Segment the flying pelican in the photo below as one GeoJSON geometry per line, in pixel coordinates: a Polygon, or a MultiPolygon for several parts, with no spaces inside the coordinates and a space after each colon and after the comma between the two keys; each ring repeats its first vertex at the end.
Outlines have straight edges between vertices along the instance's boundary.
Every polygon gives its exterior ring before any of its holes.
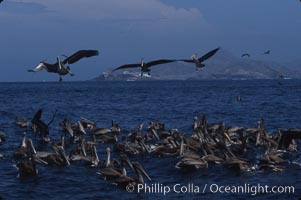
{"type": "Polygon", "coordinates": [[[144,58],[142,58],[140,63],[134,64],[128,64],[122,65],[114,69],[111,73],[115,71],[120,69],[133,68],[140,67],[141,69],[141,76],[150,77],[150,67],[161,64],[164,64],[177,61],[177,60],[162,59],[149,62],[148,63],[144,62],[144,58]],[[145,74],[146,73],[148,74],[145,74]]]}
{"type": "Polygon", "coordinates": [[[250,55],[251,54],[245,53],[240,56],[242,57],[248,57],[249,59],[250,55]]]}
{"type": "Polygon", "coordinates": [[[190,60],[183,59],[179,60],[176,61],[181,61],[191,63],[195,63],[196,67],[196,71],[199,69],[197,68],[202,68],[206,66],[201,62],[203,62],[213,56],[220,48],[215,48],[217,49],[212,50],[199,58],[197,58],[197,54],[194,54],[192,55],[190,60]]]}
{"type": "Polygon", "coordinates": [[[270,54],[270,50],[268,50],[263,53],[264,54],[269,55],[270,54]]]}
{"type": "Polygon", "coordinates": [[[57,62],[53,64],[50,64],[42,61],[33,69],[28,70],[28,72],[36,72],[40,71],[44,69],[48,72],[54,73],[58,73],[60,76],[59,82],[60,81],[62,81],[62,76],[69,74],[74,77],[74,73],[70,71],[70,67],[69,66],[65,66],[65,64],[72,64],[76,62],[85,57],[89,57],[98,55],[100,53],[96,50],[80,50],[68,57],[64,55],[63,56],[67,57],[63,60],[60,60],[59,55],[57,58],[57,62]]]}

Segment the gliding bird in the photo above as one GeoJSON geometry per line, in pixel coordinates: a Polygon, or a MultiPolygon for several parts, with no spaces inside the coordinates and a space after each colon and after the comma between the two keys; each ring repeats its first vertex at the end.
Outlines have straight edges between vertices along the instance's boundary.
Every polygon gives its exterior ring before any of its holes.
{"type": "Polygon", "coordinates": [[[241,57],[243,58],[244,57],[248,57],[249,59],[250,55],[251,54],[246,53],[244,54],[242,54],[241,57]]]}
{"type": "Polygon", "coordinates": [[[196,54],[194,54],[192,55],[190,60],[184,59],[178,60],[176,61],[181,61],[189,63],[194,63],[196,66],[196,71],[200,68],[202,68],[206,66],[201,62],[203,62],[213,56],[220,48],[217,48],[207,53],[199,58],[198,59],[196,54]]]}
{"type": "Polygon", "coordinates": [[[142,63],[132,64],[128,64],[122,65],[114,69],[111,73],[115,71],[120,69],[133,68],[140,67],[141,69],[141,76],[151,77],[150,76],[150,67],[161,64],[164,64],[177,61],[177,60],[162,59],[149,62],[148,63],[144,62],[144,60],[142,57],[141,62],[142,63]],[[147,74],[147,75],[145,74],[146,72],[147,74]]]}
{"type": "Polygon", "coordinates": [[[268,50],[263,53],[264,54],[269,55],[270,54],[270,50],[268,50]]]}
{"type": "Polygon", "coordinates": [[[45,62],[41,62],[33,69],[28,70],[28,72],[36,72],[40,71],[44,69],[48,72],[54,73],[58,73],[60,76],[59,82],[60,81],[62,81],[62,76],[69,74],[74,77],[74,73],[70,71],[70,67],[69,66],[65,66],[65,64],[72,64],[76,62],[85,57],[90,57],[98,55],[100,53],[96,50],[80,50],[68,57],[64,55],[63,56],[67,57],[63,60],[60,60],[59,56],[58,58],[57,56],[57,62],[53,64],[50,64],[45,62]]]}

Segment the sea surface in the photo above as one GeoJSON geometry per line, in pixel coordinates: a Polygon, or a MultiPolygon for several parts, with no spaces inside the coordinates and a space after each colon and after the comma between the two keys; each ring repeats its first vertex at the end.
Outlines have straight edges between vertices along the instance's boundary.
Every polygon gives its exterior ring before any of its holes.
{"type": "MultiPolygon", "coordinates": [[[[301,80],[259,80],[233,81],[227,80],[223,81],[166,81],[110,82],[61,82],[19,83],[0,83],[0,130],[6,134],[6,141],[0,145],[0,153],[5,155],[5,159],[0,160],[0,199],[118,199],[172,199],[177,198],[188,199],[298,199],[301,195],[301,180],[300,141],[297,151],[283,172],[239,172],[228,169],[220,165],[210,165],[208,169],[204,169],[190,173],[184,173],[175,168],[178,159],[174,157],[161,157],[149,155],[137,156],[131,156],[130,159],[137,161],[143,166],[153,181],[145,181],[149,185],[160,184],[161,188],[166,185],[172,189],[175,184],[179,184],[178,191],[183,185],[184,189],[192,185],[200,187],[201,192],[180,192],[172,191],[164,195],[160,190],[156,195],[149,192],[127,192],[106,181],[96,173],[100,169],[81,165],[74,165],[63,167],[53,167],[38,165],[39,174],[33,177],[17,178],[18,173],[12,161],[12,155],[22,140],[23,132],[27,132],[27,137],[33,139],[35,146],[41,149],[43,145],[30,129],[22,129],[14,124],[15,116],[31,119],[34,114],[40,107],[44,110],[42,118],[46,123],[50,120],[57,109],[57,115],[54,121],[50,126],[50,140],[59,140],[61,133],[59,123],[66,117],[75,122],[82,117],[95,121],[98,127],[110,127],[112,118],[121,126],[122,135],[127,135],[131,130],[135,130],[141,122],[146,126],[150,120],[154,121],[158,120],[165,124],[166,129],[176,129],[188,135],[192,134],[193,117],[205,113],[210,124],[222,122],[229,126],[256,127],[259,119],[264,117],[266,129],[271,133],[276,133],[279,128],[301,128],[301,80]],[[208,187],[242,185],[259,185],[257,184],[272,186],[295,186],[295,194],[241,194],[210,192],[208,187]],[[242,98],[240,102],[235,99],[238,95],[242,98]],[[206,192],[202,191],[207,183],[206,192]]],[[[106,159],[105,149],[106,144],[101,144],[98,148],[100,159],[106,159]]]]}

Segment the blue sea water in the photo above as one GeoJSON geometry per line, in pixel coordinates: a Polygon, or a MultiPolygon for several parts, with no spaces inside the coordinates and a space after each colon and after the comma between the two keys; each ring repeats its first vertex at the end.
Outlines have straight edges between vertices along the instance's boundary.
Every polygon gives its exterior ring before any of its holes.
{"type": "MultiPolygon", "coordinates": [[[[58,124],[67,116],[72,121],[76,121],[83,117],[96,121],[98,127],[110,127],[111,119],[115,119],[121,127],[123,135],[127,135],[130,130],[135,130],[140,122],[147,126],[148,121],[160,120],[168,130],[175,128],[188,135],[192,133],[193,116],[206,113],[209,123],[224,122],[228,126],[256,127],[259,119],[264,118],[267,130],[276,133],[278,128],[301,128],[301,80],[277,80],[231,81],[224,81],[164,81],[118,82],[89,82],[13,83],[0,83],[0,130],[6,134],[6,142],[0,145],[0,153],[5,154],[5,159],[0,160],[0,196],[4,199],[68,199],[131,199],[135,198],[144,199],[172,199],[176,198],[193,199],[265,199],[269,198],[278,199],[298,199],[301,195],[301,181],[300,152],[294,154],[294,163],[288,164],[283,172],[272,172],[240,173],[218,165],[209,166],[209,168],[191,173],[183,173],[174,167],[178,159],[174,157],[159,157],[148,155],[134,156],[129,159],[139,161],[153,180],[146,182],[150,185],[156,183],[172,187],[177,183],[183,185],[193,184],[202,188],[207,184],[217,184],[221,186],[234,185],[287,185],[295,187],[295,194],[260,194],[254,195],[248,194],[212,193],[208,190],[203,194],[171,192],[167,194],[131,193],[121,189],[104,180],[96,173],[98,169],[80,165],[74,165],[63,167],[51,167],[38,165],[39,173],[36,177],[17,178],[18,173],[11,162],[13,153],[20,143],[23,136],[23,131],[27,132],[28,137],[33,139],[36,146],[43,149],[43,144],[35,137],[31,131],[15,126],[14,121],[16,116],[21,118],[25,117],[30,119],[39,108],[43,108],[43,121],[49,121],[56,110],[58,114],[50,128],[50,139],[59,140],[62,131],[58,124]],[[236,101],[237,95],[241,96],[242,101],[236,101]]],[[[105,159],[105,143],[98,147],[100,158],[105,159]]]]}

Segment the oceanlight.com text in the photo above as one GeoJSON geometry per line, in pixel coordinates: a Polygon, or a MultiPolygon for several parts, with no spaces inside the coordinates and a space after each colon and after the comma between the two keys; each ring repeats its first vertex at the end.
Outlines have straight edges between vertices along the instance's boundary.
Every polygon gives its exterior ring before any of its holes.
{"type": "Polygon", "coordinates": [[[170,193],[187,194],[203,194],[207,193],[218,194],[248,194],[254,196],[258,194],[295,194],[295,186],[281,186],[283,185],[274,186],[262,184],[250,184],[246,183],[241,185],[230,185],[208,184],[199,185],[192,183],[184,184],[180,184],[166,185],[159,183],[154,183],[152,184],[139,184],[135,186],[130,184],[128,185],[126,189],[128,192],[132,192],[136,191],[137,193],[152,194],[161,194],[165,196],[170,193]]]}

